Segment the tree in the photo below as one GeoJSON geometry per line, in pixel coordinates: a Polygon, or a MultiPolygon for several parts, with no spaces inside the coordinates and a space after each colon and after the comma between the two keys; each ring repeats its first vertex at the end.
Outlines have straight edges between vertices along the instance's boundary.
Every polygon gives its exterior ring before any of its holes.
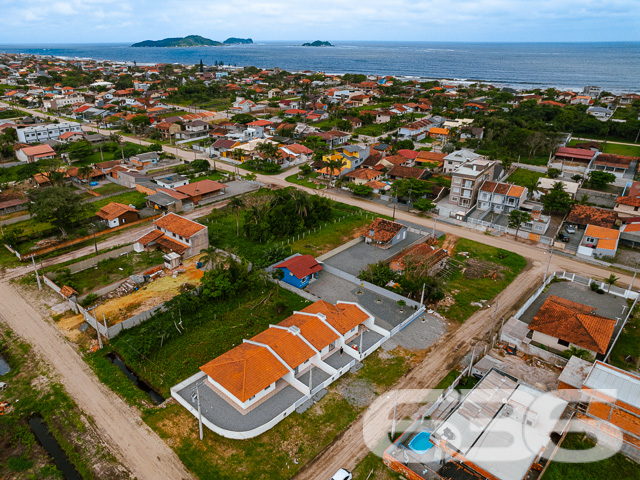
{"type": "Polygon", "coordinates": [[[348,187],[355,195],[362,196],[366,196],[372,193],[373,189],[369,186],[362,184],[350,183],[348,187]]]}
{"type": "Polygon", "coordinates": [[[72,160],[76,160],[83,159],[93,153],[93,148],[90,142],[86,140],[82,140],[71,143],[68,149],[69,158],[72,160]]]}
{"type": "Polygon", "coordinates": [[[560,169],[554,168],[548,168],[547,173],[548,177],[554,179],[552,178],[557,178],[562,172],[560,169]]]}
{"type": "Polygon", "coordinates": [[[509,217],[509,222],[508,224],[509,228],[516,228],[516,232],[515,236],[517,241],[518,233],[522,226],[531,220],[531,213],[527,212],[515,209],[510,212],[509,217]]]}
{"type": "Polygon", "coordinates": [[[236,123],[239,123],[245,125],[257,119],[253,116],[249,114],[245,113],[241,113],[235,115],[231,117],[231,120],[236,123]]]}
{"type": "Polygon", "coordinates": [[[210,170],[211,166],[208,160],[204,159],[197,159],[190,163],[192,164],[191,165],[192,169],[197,172],[206,172],[210,170]]]}
{"type": "Polygon", "coordinates": [[[442,146],[442,153],[446,153],[447,154],[451,153],[455,150],[455,146],[451,143],[449,142],[442,146]]]}
{"type": "Polygon", "coordinates": [[[330,173],[331,180],[333,181],[337,171],[338,176],[342,171],[343,167],[345,167],[347,163],[343,158],[336,158],[325,162],[325,166],[329,169],[330,173]]]}
{"type": "Polygon", "coordinates": [[[49,188],[37,190],[32,194],[32,202],[29,209],[31,214],[36,217],[42,222],[48,222],[60,230],[63,236],[67,238],[67,231],[77,222],[84,218],[88,211],[88,205],[81,202],[78,197],[72,189],[66,186],[53,186],[49,188]]]}
{"type": "Polygon", "coordinates": [[[603,189],[607,187],[607,185],[615,181],[616,178],[614,174],[607,172],[595,170],[589,173],[589,184],[591,188],[599,189],[603,189]]]}
{"type": "Polygon", "coordinates": [[[306,164],[302,164],[299,168],[300,172],[304,175],[308,175],[312,172],[312,168],[309,164],[305,163],[306,164]]]}
{"type": "Polygon", "coordinates": [[[418,210],[422,212],[425,212],[434,208],[435,208],[435,204],[429,200],[425,198],[417,198],[413,203],[413,207],[418,210]]]}
{"type": "Polygon", "coordinates": [[[564,191],[564,183],[556,182],[548,193],[542,197],[542,203],[546,211],[551,212],[564,212],[568,211],[572,204],[571,196],[568,192],[564,191]]]}
{"type": "Polygon", "coordinates": [[[564,350],[561,354],[562,357],[569,359],[573,356],[577,357],[590,362],[593,362],[594,360],[593,356],[589,352],[589,351],[585,349],[581,349],[577,347],[572,345],[569,349],[564,350]]]}
{"type": "Polygon", "coordinates": [[[93,167],[89,165],[84,165],[80,167],[79,166],[77,174],[78,178],[86,180],[89,179],[90,176],[93,171],[93,167]]]}
{"type": "Polygon", "coordinates": [[[149,116],[140,114],[133,117],[130,121],[131,124],[134,128],[134,130],[139,130],[140,133],[142,133],[146,127],[150,125],[151,122],[149,116]]]}
{"type": "Polygon", "coordinates": [[[609,286],[607,292],[610,292],[610,288],[618,282],[619,278],[620,277],[616,277],[614,274],[610,274],[610,276],[604,280],[609,286]]]}
{"type": "Polygon", "coordinates": [[[235,210],[236,214],[237,226],[237,236],[239,236],[239,219],[240,211],[244,206],[244,202],[241,198],[236,196],[231,199],[227,205],[230,209],[235,210]]]}

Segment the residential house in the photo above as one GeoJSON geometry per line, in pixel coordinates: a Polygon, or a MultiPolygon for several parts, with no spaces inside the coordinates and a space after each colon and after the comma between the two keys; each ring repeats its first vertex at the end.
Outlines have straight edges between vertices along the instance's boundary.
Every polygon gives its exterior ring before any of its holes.
{"type": "Polygon", "coordinates": [[[589,164],[593,160],[597,153],[593,151],[579,148],[569,147],[560,147],[555,154],[555,159],[562,162],[572,162],[585,164],[589,164]]]}
{"type": "Polygon", "coordinates": [[[295,287],[301,289],[307,286],[318,278],[318,273],[322,270],[322,266],[317,262],[313,256],[297,254],[274,266],[274,268],[282,270],[284,274],[282,281],[295,287]]]}
{"type": "Polygon", "coordinates": [[[139,252],[156,247],[167,253],[176,253],[185,259],[198,255],[202,250],[207,249],[209,245],[208,228],[204,225],[191,221],[174,213],[170,213],[154,221],[155,229],[140,237],[134,244],[134,251],[139,252]]]}
{"type": "Polygon", "coordinates": [[[111,202],[100,209],[96,214],[100,218],[104,220],[108,228],[112,228],[137,221],[139,218],[139,211],[130,206],[115,202],[111,202]]]}
{"type": "Polygon", "coordinates": [[[233,150],[240,146],[240,142],[233,140],[225,138],[221,138],[213,143],[210,148],[211,154],[221,157],[229,158],[233,158],[233,150]]]}
{"type": "Polygon", "coordinates": [[[414,161],[418,164],[425,168],[428,168],[433,171],[441,170],[444,163],[444,158],[448,155],[444,153],[433,152],[427,151],[418,151],[414,161]]]}
{"type": "Polygon", "coordinates": [[[513,210],[518,209],[524,203],[527,198],[527,188],[521,186],[498,182],[489,181],[485,181],[481,187],[478,195],[477,208],[483,211],[490,210],[497,213],[503,213],[508,214],[513,210]]]}
{"type": "Polygon", "coordinates": [[[591,96],[587,95],[576,95],[570,100],[570,104],[575,105],[579,104],[582,105],[589,105],[593,104],[593,99],[591,96]]]}
{"type": "Polygon", "coordinates": [[[175,188],[175,191],[187,195],[192,202],[196,205],[203,202],[210,203],[206,201],[225,193],[226,185],[212,180],[207,179],[198,181],[175,188]]]}
{"type": "Polygon", "coordinates": [[[476,160],[457,167],[452,173],[452,183],[449,198],[449,203],[465,208],[469,208],[475,204],[479,190],[485,181],[494,179],[496,167],[496,162],[487,160],[476,160]]]}
{"type": "Polygon", "coordinates": [[[82,140],[86,138],[86,135],[82,132],[66,132],[58,137],[58,141],[65,143],[71,143],[77,141],[82,140]]]}
{"type": "Polygon", "coordinates": [[[41,143],[51,139],[57,140],[59,136],[67,132],[82,132],[81,125],[74,122],[59,122],[61,123],[45,124],[40,124],[32,126],[19,127],[16,131],[18,142],[25,143],[41,143]]]}
{"type": "Polygon", "coordinates": [[[199,368],[206,374],[205,384],[240,412],[248,412],[289,386],[308,396],[311,392],[308,382],[303,380],[310,370],[316,368],[330,376],[336,375],[337,370],[324,361],[339,350],[348,356],[358,357],[358,352],[349,345],[361,329],[384,330],[374,325],[374,317],[356,303],[338,302],[334,305],[320,300],[248,340],[199,368]]]}
{"type": "Polygon", "coordinates": [[[399,223],[380,218],[376,218],[368,228],[364,234],[365,240],[366,243],[386,249],[406,239],[407,227],[399,223]]]}
{"type": "Polygon", "coordinates": [[[143,167],[147,167],[158,164],[159,158],[159,153],[154,151],[149,152],[138,154],[129,158],[129,162],[135,165],[143,167]]]}
{"type": "Polygon", "coordinates": [[[441,140],[444,142],[448,139],[450,134],[450,130],[445,128],[433,127],[429,130],[428,134],[430,138],[436,138],[441,140]]]}
{"type": "Polygon", "coordinates": [[[193,120],[185,125],[185,129],[181,131],[175,133],[176,138],[187,140],[199,138],[207,136],[210,129],[210,125],[206,122],[201,120],[193,120]]]}
{"type": "Polygon", "coordinates": [[[25,146],[18,148],[15,152],[16,156],[19,161],[24,162],[32,163],[44,159],[50,159],[55,158],[56,154],[52,147],[46,144],[29,147],[25,146]]]}
{"type": "Polygon", "coordinates": [[[602,171],[613,174],[618,178],[633,178],[638,166],[639,157],[635,157],[609,154],[602,153],[596,156],[592,161],[589,167],[588,171],[602,171]]]}
{"type": "Polygon", "coordinates": [[[347,162],[348,168],[353,169],[360,167],[363,163],[369,156],[370,152],[368,147],[356,145],[347,145],[336,148],[336,153],[342,155],[345,161],[347,162]]]}
{"type": "Polygon", "coordinates": [[[599,361],[593,364],[573,356],[559,377],[558,390],[565,399],[576,403],[577,409],[574,422],[578,428],[598,438],[598,443],[617,451],[637,462],[640,461],[640,376],[636,373],[627,371],[599,361]]]}
{"type": "Polygon", "coordinates": [[[409,179],[411,178],[419,180],[426,176],[429,171],[430,170],[417,168],[402,166],[393,166],[387,173],[388,178],[393,179],[409,179]]]}
{"type": "Polygon", "coordinates": [[[345,174],[345,177],[352,181],[357,185],[369,183],[371,181],[375,181],[379,180],[382,176],[382,172],[373,169],[365,168],[361,168],[352,171],[345,174]]]}
{"type": "Polygon", "coordinates": [[[462,150],[457,150],[443,157],[443,174],[450,174],[459,167],[476,160],[480,160],[485,159],[485,157],[472,151],[468,149],[460,149],[462,150]]]}
{"type": "Polygon", "coordinates": [[[185,210],[193,209],[193,203],[188,196],[172,189],[158,188],[155,192],[150,194],[146,199],[147,206],[155,210],[170,213],[179,213],[185,210]]]}
{"type": "Polygon", "coordinates": [[[618,216],[619,218],[624,219],[640,215],[638,212],[640,211],[640,196],[621,196],[616,199],[616,203],[614,211],[618,216]]]}
{"type": "Polygon", "coordinates": [[[616,214],[614,211],[586,205],[574,204],[564,222],[568,224],[573,224],[584,228],[588,225],[592,225],[609,229],[615,225],[617,218],[616,214]]]}
{"type": "Polygon", "coordinates": [[[173,122],[162,121],[154,124],[154,129],[162,134],[163,139],[169,139],[175,136],[179,132],[181,131],[181,127],[179,123],[173,122]]]}
{"type": "Polygon", "coordinates": [[[167,175],[169,176],[154,177],[153,179],[160,187],[172,189],[183,186],[189,184],[189,178],[185,176],[177,174],[167,175]]]}
{"type": "Polygon", "coordinates": [[[128,188],[136,188],[136,185],[139,184],[152,183],[150,177],[144,174],[124,168],[124,167],[117,166],[112,169],[108,171],[114,179],[116,179],[119,184],[128,188]]]}
{"type": "Polygon", "coordinates": [[[577,251],[578,254],[588,256],[610,257],[611,258],[615,257],[620,237],[620,231],[609,228],[606,228],[593,225],[587,225],[582,239],[577,251]]]}
{"type": "Polygon", "coordinates": [[[416,121],[400,127],[398,130],[398,139],[402,140],[405,139],[409,139],[413,141],[420,141],[424,139],[427,135],[432,126],[432,121],[428,119],[422,119],[417,121],[416,121]]]}
{"type": "Polygon", "coordinates": [[[297,165],[309,161],[313,155],[313,151],[305,146],[297,143],[293,143],[295,144],[285,145],[280,147],[281,155],[282,160],[286,162],[291,165],[297,165]]]}
{"type": "Polygon", "coordinates": [[[407,166],[413,166],[415,165],[415,161],[417,157],[419,152],[415,151],[416,150],[405,149],[401,149],[399,150],[398,150],[397,154],[407,159],[410,163],[407,164],[407,166]]]}
{"type": "Polygon", "coordinates": [[[365,185],[371,187],[374,194],[385,194],[391,187],[391,185],[381,181],[373,180],[371,181],[366,183],[365,185]]]}
{"type": "Polygon", "coordinates": [[[596,106],[592,106],[587,109],[587,113],[593,116],[599,120],[604,122],[609,120],[613,115],[614,111],[604,107],[596,106]]]}
{"type": "Polygon", "coordinates": [[[319,136],[322,140],[326,142],[327,146],[331,149],[333,149],[347,142],[350,138],[350,134],[343,132],[335,130],[330,131],[310,134],[314,136],[319,136]]]}
{"type": "Polygon", "coordinates": [[[595,357],[606,353],[616,325],[616,320],[597,315],[593,307],[562,298],[551,294],[545,301],[529,324],[528,328],[532,333],[531,341],[558,353],[573,347],[586,350],[595,357]]]}
{"type": "Polygon", "coordinates": [[[409,265],[417,270],[421,275],[430,276],[435,276],[446,267],[449,256],[446,250],[429,245],[426,243],[420,243],[401,253],[390,261],[389,266],[392,270],[402,273],[409,265]]]}

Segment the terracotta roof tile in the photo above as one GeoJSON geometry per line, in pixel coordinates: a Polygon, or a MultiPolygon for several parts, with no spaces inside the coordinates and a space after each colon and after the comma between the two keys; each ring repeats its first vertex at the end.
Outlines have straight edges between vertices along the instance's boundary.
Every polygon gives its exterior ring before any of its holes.
{"type": "Polygon", "coordinates": [[[160,237],[164,235],[160,230],[155,229],[139,238],[136,242],[136,243],[140,243],[141,245],[146,246],[160,237]]]}
{"type": "Polygon", "coordinates": [[[276,268],[287,268],[298,278],[302,278],[320,271],[322,270],[322,266],[317,262],[313,256],[309,255],[298,255],[274,266],[276,268]]]}
{"type": "Polygon", "coordinates": [[[175,190],[191,197],[193,196],[204,195],[222,190],[226,188],[226,185],[219,182],[214,181],[206,179],[175,188],[175,190]]]}
{"type": "Polygon", "coordinates": [[[183,243],[173,239],[165,235],[162,235],[156,239],[156,243],[161,246],[173,252],[180,254],[184,253],[189,247],[189,246],[183,243]]]}
{"type": "Polygon", "coordinates": [[[390,241],[400,232],[404,225],[381,218],[376,218],[367,230],[365,236],[377,242],[386,243],[390,241]]]}
{"type": "Polygon", "coordinates": [[[277,328],[268,328],[268,329],[253,337],[252,341],[270,346],[279,357],[286,362],[289,367],[294,369],[316,354],[301,338],[287,331],[277,328]]]}
{"type": "Polygon", "coordinates": [[[619,197],[616,199],[616,203],[624,205],[636,207],[640,207],[640,197],[634,196],[626,196],[624,197],[619,197]]]}
{"type": "Polygon", "coordinates": [[[589,224],[609,228],[614,225],[617,217],[616,213],[612,211],[580,204],[576,204],[572,208],[566,220],[569,223],[573,223],[581,225],[587,225],[589,224]]]}
{"type": "Polygon", "coordinates": [[[369,316],[356,305],[350,304],[341,304],[333,305],[322,300],[320,300],[303,309],[302,312],[309,313],[321,313],[327,317],[327,322],[335,328],[339,333],[344,334],[365,321],[369,316]]]}
{"type": "Polygon", "coordinates": [[[96,214],[97,216],[106,220],[114,220],[122,215],[127,212],[131,212],[140,213],[135,208],[119,203],[115,202],[111,202],[100,209],[96,214]]]}
{"type": "Polygon", "coordinates": [[[394,176],[404,178],[410,178],[419,179],[425,174],[426,170],[424,169],[410,167],[400,166],[396,165],[389,170],[388,173],[389,176],[394,176]]]}
{"type": "Polygon", "coordinates": [[[583,348],[603,354],[606,352],[615,327],[616,321],[605,317],[594,315],[592,307],[551,295],[547,299],[529,325],[529,329],[569,342],[583,348]]]}
{"type": "Polygon", "coordinates": [[[183,237],[189,238],[198,232],[206,228],[205,226],[182,217],[173,213],[170,213],[153,222],[156,226],[183,237]]]}
{"type": "Polygon", "coordinates": [[[297,314],[294,314],[281,322],[278,325],[285,327],[297,326],[301,331],[302,336],[310,342],[317,350],[321,350],[329,345],[339,338],[335,332],[320,320],[317,316],[297,314]]]}

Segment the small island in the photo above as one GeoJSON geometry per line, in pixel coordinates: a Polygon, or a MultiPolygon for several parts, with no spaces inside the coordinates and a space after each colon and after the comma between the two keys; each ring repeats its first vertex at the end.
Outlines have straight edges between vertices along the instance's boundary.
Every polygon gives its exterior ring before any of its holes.
{"type": "Polygon", "coordinates": [[[253,44],[253,40],[250,38],[245,39],[241,38],[231,37],[222,42],[226,45],[243,44],[253,44]]]}
{"type": "Polygon", "coordinates": [[[323,41],[317,40],[311,43],[305,43],[301,46],[310,47],[323,47],[325,46],[332,47],[333,45],[327,41],[323,41]]]}
{"type": "Polygon", "coordinates": [[[212,46],[221,46],[224,44],[198,35],[191,35],[184,37],[166,38],[158,41],[148,40],[133,44],[132,47],[189,47],[212,46]]]}

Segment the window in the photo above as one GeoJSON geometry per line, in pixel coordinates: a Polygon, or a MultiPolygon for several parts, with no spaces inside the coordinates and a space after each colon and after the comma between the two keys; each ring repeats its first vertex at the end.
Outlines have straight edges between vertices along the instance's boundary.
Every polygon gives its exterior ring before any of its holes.
{"type": "Polygon", "coordinates": [[[335,342],[331,342],[333,343],[329,344],[329,351],[331,351],[335,349],[335,342]]]}
{"type": "Polygon", "coordinates": [[[271,385],[267,386],[264,390],[264,391],[268,391],[271,387],[271,385]]]}
{"type": "Polygon", "coordinates": [[[251,397],[250,396],[249,401],[250,401],[254,399],[255,399],[256,395],[255,395],[251,397]]]}
{"type": "Polygon", "coordinates": [[[537,225],[535,227],[534,225],[534,230],[539,231],[543,231],[543,226],[537,225]]]}
{"type": "Polygon", "coordinates": [[[561,339],[559,339],[558,342],[558,344],[563,346],[567,347],[571,344],[570,343],[561,339]]]}

